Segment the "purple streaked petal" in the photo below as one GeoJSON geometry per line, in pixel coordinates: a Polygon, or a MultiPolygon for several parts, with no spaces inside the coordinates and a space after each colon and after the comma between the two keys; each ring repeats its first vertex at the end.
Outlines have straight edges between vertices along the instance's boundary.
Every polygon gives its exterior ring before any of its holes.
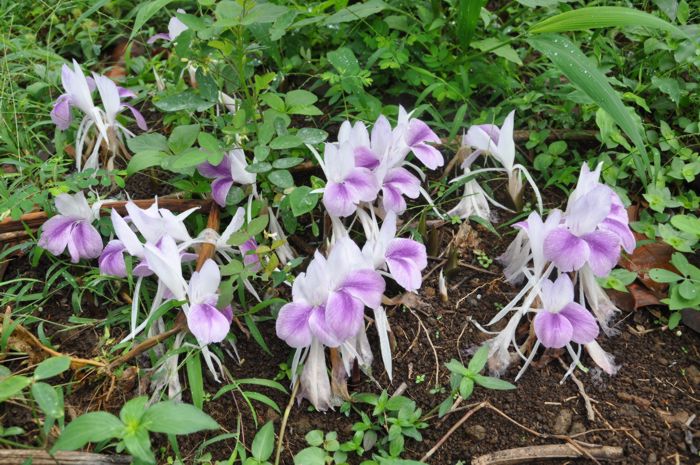
{"type": "Polygon", "coordinates": [[[375,200],[378,193],[379,187],[373,173],[366,168],[355,168],[345,179],[345,184],[351,187],[356,193],[356,199],[367,202],[371,202],[375,200]]]}
{"type": "Polygon", "coordinates": [[[229,177],[222,177],[214,180],[211,185],[212,199],[213,197],[214,201],[222,207],[226,206],[228,194],[233,184],[233,180],[229,177]]]}
{"type": "Polygon", "coordinates": [[[389,170],[383,180],[384,186],[390,185],[392,188],[397,190],[407,197],[414,199],[420,195],[420,180],[410,172],[404,168],[399,167],[389,170]]]}
{"type": "Polygon", "coordinates": [[[75,223],[73,230],[71,231],[67,245],[72,262],[76,263],[82,258],[94,258],[99,257],[103,249],[103,245],[101,236],[97,230],[89,223],[85,221],[80,221],[75,223]]]}
{"type": "Polygon", "coordinates": [[[587,261],[591,269],[595,275],[600,277],[605,276],[614,268],[618,261],[620,256],[620,241],[617,235],[609,231],[600,230],[582,236],[582,238],[587,244],[590,250],[590,253],[587,261]]]}
{"type": "Polygon", "coordinates": [[[42,228],[42,233],[38,242],[39,246],[47,250],[54,255],[58,256],[64,251],[68,243],[70,236],[75,224],[79,221],[74,218],[67,217],[60,215],[56,215],[45,222],[42,228]]]}
{"type": "Polygon", "coordinates": [[[586,344],[596,339],[599,333],[599,328],[595,319],[591,313],[582,306],[573,302],[563,308],[559,313],[567,318],[571,324],[572,328],[572,332],[571,341],[581,344],[586,344]]]}
{"type": "Polygon", "coordinates": [[[68,94],[61,94],[56,101],[50,115],[53,122],[59,130],[64,131],[70,126],[72,119],[70,97],[68,94]]]}
{"type": "Polygon", "coordinates": [[[391,125],[386,117],[382,115],[380,115],[375,122],[371,132],[371,147],[373,152],[381,159],[383,159],[393,140],[393,135],[391,125]]]}
{"type": "Polygon", "coordinates": [[[312,334],[314,336],[322,343],[328,347],[338,347],[343,341],[339,340],[327,323],[326,318],[326,311],[325,306],[317,306],[312,309],[308,319],[308,324],[312,334]]]}
{"type": "Polygon", "coordinates": [[[410,120],[406,136],[406,142],[408,146],[412,147],[420,143],[427,142],[432,142],[439,143],[440,141],[439,137],[432,131],[428,125],[419,119],[414,118],[410,120]]]}
{"type": "Polygon", "coordinates": [[[148,131],[148,127],[144,117],[143,116],[140,111],[139,111],[133,106],[129,104],[123,104],[123,107],[128,108],[131,112],[133,116],[138,127],[144,131],[148,131]]]}
{"type": "Polygon", "coordinates": [[[554,281],[546,279],[542,282],[541,287],[542,294],[541,298],[543,308],[550,312],[558,312],[574,300],[574,289],[572,281],[567,274],[563,273],[554,281]]]}
{"type": "Polygon", "coordinates": [[[130,89],[124,87],[118,86],[117,87],[118,94],[120,98],[134,98],[137,96],[135,92],[130,89]]]}
{"type": "Polygon", "coordinates": [[[390,211],[399,214],[403,213],[405,211],[407,206],[402,194],[401,190],[390,185],[385,184],[382,189],[383,200],[383,206],[386,211],[390,211]]]}
{"type": "Polygon", "coordinates": [[[357,200],[352,188],[344,183],[337,183],[329,180],[324,191],[323,202],[330,215],[341,217],[348,216],[355,212],[357,200]]]}
{"type": "Polygon", "coordinates": [[[217,165],[213,165],[208,162],[198,165],[197,169],[202,176],[213,179],[223,177],[232,178],[231,171],[231,164],[230,160],[228,156],[224,156],[221,162],[217,165]]]}
{"type": "Polygon", "coordinates": [[[312,312],[312,308],[309,304],[291,302],[285,305],[281,308],[276,321],[276,333],[279,338],[283,340],[290,346],[296,348],[308,347],[311,343],[312,336],[309,324],[309,320],[312,312]]]}
{"type": "Polygon", "coordinates": [[[326,308],[325,317],[328,327],[332,330],[333,334],[338,341],[342,342],[356,335],[359,331],[363,323],[364,309],[364,304],[358,299],[352,296],[348,290],[341,290],[330,294],[326,308]]]}
{"type": "Polygon", "coordinates": [[[588,244],[580,238],[572,234],[567,228],[561,226],[554,229],[546,236],[543,249],[545,257],[553,262],[561,272],[566,272],[578,270],[585,264],[589,257],[590,251],[588,244]]]}
{"type": "Polygon", "coordinates": [[[380,274],[373,270],[366,269],[364,270],[358,270],[350,272],[340,284],[339,289],[348,293],[352,296],[360,301],[365,305],[373,309],[378,308],[381,304],[381,299],[386,285],[384,280],[380,274]]]}
{"type": "Polygon", "coordinates": [[[373,169],[378,166],[380,162],[377,156],[370,148],[363,146],[354,148],[355,166],[369,169],[373,169]]]}
{"type": "Polygon", "coordinates": [[[127,273],[124,257],[125,246],[120,240],[116,239],[110,241],[105,247],[98,260],[100,272],[105,275],[110,275],[120,277],[126,277],[127,273]]]}
{"type": "Polygon", "coordinates": [[[444,165],[444,160],[440,151],[434,147],[425,143],[418,143],[418,144],[411,146],[412,151],[421,162],[429,169],[433,170],[444,165]]]}
{"type": "Polygon", "coordinates": [[[243,257],[243,261],[245,265],[249,267],[256,272],[261,269],[260,257],[254,252],[258,249],[258,244],[254,237],[252,237],[239,246],[239,250],[243,257]]]}
{"type": "Polygon", "coordinates": [[[576,235],[582,235],[594,231],[599,224],[607,217],[610,212],[612,203],[609,186],[600,185],[574,201],[567,208],[565,219],[566,223],[576,235]]]}
{"type": "Polygon", "coordinates": [[[134,276],[141,277],[145,277],[150,276],[154,274],[150,267],[149,267],[147,259],[144,258],[133,268],[132,273],[134,276]]]}
{"type": "Polygon", "coordinates": [[[626,252],[631,254],[636,249],[636,239],[628,225],[619,221],[607,217],[599,226],[600,229],[614,233],[619,239],[622,246],[626,252]]]}
{"type": "Polygon", "coordinates": [[[155,41],[160,40],[170,41],[171,39],[170,35],[167,33],[157,33],[149,38],[147,41],[147,44],[153,44],[155,41]]]}
{"type": "Polygon", "coordinates": [[[233,309],[231,305],[228,305],[222,309],[221,312],[227,320],[229,324],[230,325],[233,319],[233,309]]]}
{"type": "Polygon", "coordinates": [[[562,348],[568,344],[572,338],[573,330],[571,322],[564,315],[557,313],[552,313],[545,311],[538,312],[534,319],[534,329],[539,341],[547,348],[562,348]]]}
{"type": "Polygon", "coordinates": [[[420,288],[422,281],[421,271],[427,266],[427,255],[425,246],[422,244],[410,239],[397,238],[392,240],[388,246],[385,256],[389,271],[398,284],[408,291],[414,291],[420,288]]]}
{"type": "Polygon", "coordinates": [[[196,338],[199,344],[203,346],[208,344],[221,342],[225,338],[229,331],[230,327],[230,322],[223,313],[213,306],[205,303],[192,305],[187,315],[187,322],[189,330],[196,338]]]}

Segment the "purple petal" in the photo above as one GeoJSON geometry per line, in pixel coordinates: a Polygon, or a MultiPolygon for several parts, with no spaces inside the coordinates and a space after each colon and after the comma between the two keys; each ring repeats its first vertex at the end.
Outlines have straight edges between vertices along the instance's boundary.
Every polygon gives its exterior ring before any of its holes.
{"type": "Polygon", "coordinates": [[[68,243],[70,236],[75,224],[79,221],[74,218],[71,218],[60,215],[56,215],[44,223],[41,236],[38,242],[39,246],[47,250],[54,255],[58,256],[64,251],[68,243]]]}
{"type": "Polygon", "coordinates": [[[417,198],[420,194],[420,180],[406,169],[398,167],[389,171],[384,178],[383,183],[384,187],[388,185],[392,188],[413,199],[417,198]]]}
{"type": "Polygon", "coordinates": [[[631,230],[627,224],[608,217],[599,226],[600,230],[605,230],[614,233],[619,239],[623,248],[626,252],[631,254],[636,249],[636,240],[631,230]]]}
{"type": "Polygon", "coordinates": [[[162,40],[169,41],[172,39],[168,33],[157,33],[149,38],[147,41],[147,44],[151,44],[158,40],[162,40]]]}
{"type": "Polygon", "coordinates": [[[212,197],[216,203],[225,208],[227,201],[227,197],[230,190],[233,184],[233,180],[229,177],[223,177],[221,178],[216,178],[212,183],[211,187],[212,193],[212,197]]]}
{"type": "Polygon", "coordinates": [[[127,271],[123,253],[125,249],[124,244],[119,240],[115,239],[110,241],[104,249],[98,260],[100,272],[105,275],[110,275],[120,277],[127,277],[127,271]]]}
{"type": "Polygon", "coordinates": [[[189,330],[196,338],[200,345],[205,345],[220,342],[225,338],[229,331],[230,327],[230,322],[222,312],[212,305],[202,303],[192,305],[187,315],[187,321],[189,330]]]}
{"type": "Polygon", "coordinates": [[[599,224],[607,217],[610,212],[612,202],[610,194],[610,188],[604,185],[600,185],[588,193],[575,200],[568,206],[565,218],[566,223],[576,235],[582,235],[594,231],[599,224]]]}
{"type": "Polygon", "coordinates": [[[330,294],[326,308],[325,316],[328,327],[332,330],[334,335],[338,341],[342,342],[356,335],[362,326],[364,313],[364,304],[358,299],[352,296],[348,290],[342,290],[330,294]]]}
{"type": "Polygon", "coordinates": [[[146,258],[143,258],[132,270],[132,275],[139,277],[145,277],[150,276],[154,274],[150,267],[146,258]]]}
{"type": "Polygon", "coordinates": [[[572,302],[561,310],[560,314],[567,318],[571,324],[572,328],[572,333],[571,340],[580,344],[586,344],[596,339],[599,333],[599,328],[595,319],[591,313],[579,304],[572,302]]]}
{"type": "Polygon", "coordinates": [[[221,312],[224,316],[230,325],[233,319],[233,309],[231,305],[228,305],[222,309],[221,312]]]}
{"type": "Polygon", "coordinates": [[[292,302],[287,304],[282,307],[278,315],[276,323],[276,332],[278,337],[283,340],[290,346],[296,348],[308,347],[311,343],[312,336],[309,324],[309,320],[312,312],[312,307],[306,304],[292,302]]]}
{"type": "Polygon", "coordinates": [[[359,167],[370,169],[374,169],[378,166],[380,162],[377,156],[370,148],[362,146],[354,149],[355,165],[359,167]]]}
{"type": "Polygon", "coordinates": [[[254,237],[252,237],[238,247],[243,257],[243,261],[246,266],[249,266],[252,270],[257,272],[261,267],[260,261],[260,257],[254,252],[258,249],[258,245],[254,237]]]}
{"type": "Polygon", "coordinates": [[[557,227],[546,236],[544,246],[544,254],[547,259],[551,260],[560,271],[565,272],[574,271],[579,269],[585,264],[589,257],[590,251],[588,244],[584,240],[572,234],[564,227],[557,227]]]}
{"type": "Polygon", "coordinates": [[[232,178],[231,169],[231,162],[229,156],[224,156],[221,162],[217,165],[213,165],[207,162],[200,164],[197,168],[201,175],[208,178],[214,178],[225,177],[232,178]]]}
{"type": "Polygon", "coordinates": [[[52,120],[59,130],[65,131],[70,125],[72,120],[70,98],[68,94],[63,94],[58,97],[50,114],[52,120]]]}
{"type": "Polygon", "coordinates": [[[345,179],[345,184],[353,189],[356,193],[356,199],[367,202],[373,202],[376,198],[378,193],[379,187],[375,178],[371,171],[365,168],[355,168],[345,179]]]}
{"type": "Polygon", "coordinates": [[[554,281],[546,279],[541,283],[542,299],[542,305],[545,310],[555,313],[560,311],[574,300],[574,289],[572,281],[567,274],[563,273],[554,281]]]}
{"type": "Polygon", "coordinates": [[[121,87],[122,86],[117,86],[118,94],[120,98],[134,98],[137,96],[135,92],[127,88],[121,87]]]}
{"type": "Polygon", "coordinates": [[[324,205],[329,213],[334,216],[343,217],[348,216],[355,212],[357,200],[354,194],[353,189],[343,183],[336,183],[329,180],[324,191],[323,201],[324,205]]]}
{"type": "Polygon", "coordinates": [[[387,248],[385,257],[390,273],[397,283],[403,287],[408,291],[414,291],[420,288],[422,281],[421,271],[427,266],[427,258],[426,249],[424,245],[413,240],[398,238],[392,240],[387,248]]]}
{"type": "Polygon", "coordinates": [[[385,282],[381,275],[373,270],[367,269],[365,270],[358,270],[350,272],[344,279],[339,288],[359,300],[365,305],[371,308],[378,308],[381,304],[381,299],[385,289],[385,282]]]}
{"type": "Polygon", "coordinates": [[[429,169],[433,170],[444,165],[444,160],[441,152],[434,147],[424,143],[420,143],[411,147],[412,151],[421,162],[429,169]]]}
{"type": "Polygon", "coordinates": [[[491,124],[483,124],[481,125],[477,125],[480,129],[484,131],[493,142],[497,145],[499,141],[500,135],[500,129],[497,125],[491,124]]]}
{"type": "Polygon", "coordinates": [[[308,324],[312,334],[314,336],[322,343],[328,347],[338,347],[343,341],[338,340],[335,334],[326,322],[326,310],[324,306],[313,307],[308,319],[308,324]]]}
{"type": "Polygon", "coordinates": [[[582,238],[587,244],[590,250],[590,254],[588,258],[588,262],[594,274],[599,277],[606,276],[614,268],[618,261],[620,256],[620,241],[617,235],[609,231],[600,230],[582,236],[582,238]]]}
{"type": "Polygon", "coordinates": [[[410,120],[408,130],[406,136],[406,143],[411,147],[423,142],[432,142],[439,143],[440,141],[439,137],[431,130],[427,124],[420,120],[414,118],[410,120]]]}
{"type": "Polygon", "coordinates": [[[553,313],[545,311],[541,311],[534,317],[534,329],[539,341],[547,348],[562,348],[571,341],[573,330],[571,322],[566,317],[559,313],[553,313]]]}
{"type": "Polygon", "coordinates": [[[78,221],[72,231],[71,231],[67,246],[73,263],[77,263],[82,258],[94,258],[99,257],[103,249],[102,239],[98,231],[89,223],[85,221],[78,221]]]}
{"type": "Polygon", "coordinates": [[[392,185],[385,184],[382,189],[383,199],[382,197],[383,206],[386,211],[394,212],[400,214],[404,212],[407,206],[405,201],[402,195],[402,191],[392,185]]]}
{"type": "Polygon", "coordinates": [[[128,108],[131,112],[135,120],[138,127],[144,131],[148,131],[148,127],[144,117],[143,116],[140,111],[139,111],[133,106],[129,104],[123,104],[123,108],[124,107],[128,108]]]}

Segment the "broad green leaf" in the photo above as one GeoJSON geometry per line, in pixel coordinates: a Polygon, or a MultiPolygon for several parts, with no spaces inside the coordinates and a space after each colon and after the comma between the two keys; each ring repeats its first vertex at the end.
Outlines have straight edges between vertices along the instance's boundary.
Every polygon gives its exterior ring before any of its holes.
{"type": "Polygon", "coordinates": [[[293,157],[289,157],[287,158],[283,158],[273,161],[273,167],[277,169],[288,169],[297,165],[303,162],[304,160],[303,158],[293,157]]]}
{"type": "Polygon", "coordinates": [[[680,281],[683,277],[671,271],[664,269],[658,268],[654,268],[649,271],[649,276],[655,281],[659,283],[674,283],[680,281]]]}
{"type": "Polygon", "coordinates": [[[274,448],[274,443],[275,435],[273,422],[269,421],[255,434],[251,448],[251,453],[254,458],[261,462],[268,460],[272,453],[274,448]]]}
{"type": "Polygon", "coordinates": [[[516,51],[509,45],[505,42],[503,42],[496,38],[491,37],[489,38],[472,42],[470,46],[484,52],[489,52],[494,54],[519,65],[523,64],[516,51]]]}
{"type": "Polygon", "coordinates": [[[143,423],[149,431],[170,434],[189,434],[208,429],[219,429],[219,425],[211,417],[194,406],[189,404],[185,404],[168,401],[163,401],[155,404],[146,410],[142,418],[143,423]]]}
{"type": "Polygon", "coordinates": [[[0,402],[4,401],[20,392],[32,382],[31,378],[23,376],[11,376],[0,381],[0,402]]]}
{"type": "Polygon", "coordinates": [[[249,223],[246,228],[247,234],[249,236],[255,236],[263,231],[267,226],[269,221],[269,217],[267,215],[263,215],[256,218],[252,219],[249,223]]]}
{"type": "Polygon", "coordinates": [[[132,156],[127,166],[127,174],[131,175],[135,173],[154,166],[160,166],[164,160],[170,156],[167,153],[155,150],[147,150],[145,151],[139,152],[132,156]]]}
{"type": "Polygon", "coordinates": [[[127,147],[134,153],[151,150],[154,151],[168,151],[168,145],[166,137],[161,134],[155,133],[148,133],[135,136],[126,140],[127,147]]]}
{"type": "Polygon", "coordinates": [[[302,128],[297,132],[297,136],[301,138],[305,144],[318,144],[326,140],[328,136],[327,132],[323,130],[314,128],[302,128]]]}
{"type": "Polygon", "coordinates": [[[184,125],[175,127],[172,132],[168,140],[168,145],[172,152],[177,154],[191,147],[197,139],[200,131],[200,127],[197,123],[192,125],[184,125]]]}
{"type": "Polygon", "coordinates": [[[472,357],[468,365],[468,369],[474,373],[478,373],[482,371],[486,364],[488,359],[489,349],[489,345],[485,344],[480,347],[472,357]]]}
{"type": "Polygon", "coordinates": [[[318,447],[309,447],[304,449],[303,449],[296,454],[293,459],[295,465],[325,465],[326,452],[322,449],[318,447]]]}
{"type": "Polygon", "coordinates": [[[635,166],[643,183],[647,184],[649,165],[649,160],[642,136],[643,128],[639,120],[634,119],[630,110],[623,104],[620,96],[612,87],[605,76],[590,59],[583,54],[578,47],[565,37],[553,34],[547,34],[527,40],[536,49],[547,56],[569,80],[609,114],[633,142],[642,155],[642,159],[634,155],[635,166]]]}
{"type": "Polygon", "coordinates": [[[281,188],[284,189],[294,186],[294,181],[292,176],[290,172],[286,170],[276,170],[269,173],[268,178],[272,183],[281,188]]]}
{"type": "Polygon", "coordinates": [[[289,194],[289,199],[292,211],[295,216],[300,216],[313,210],[317,204],[320,195],[311,193],[311,188],[307,186],[302,186],[297,188],[289,194]]]}
{"type": "Polygon", "coordinates": [[[460,395],[464,400],[468,399],[471,395],[473,391],[475,383],[473,379],[468,377],[463,377],[460,383],[459,390],[460,395]]]}
{"type": "Polygon", "coordinates": [[[173,0],[152,0],[152,1],[141,4],[136,15],[133,28],[129,40],[131,40],[141,29],[148,20],[166,6],[173,0]]]}
{"type": "Polygon", "coordinates": [[[480,375],[475,375],[473,379],[474,379],[475,383],[479,385],[488,389],[499,390],[511,390],[517,388],[513,384],[501,379],[480,375]]]}
{"type": "Polygon", "coordinates": [[[328,52],[327,55],[328,61],[333,65],[340,75],[357,75],[360,71],[360,65],[355,55],[352,50],[346,47],[341,47],[336,50],[328,52]]]}
{"type": "Polygon", "coordinates": [[[203,377],[200,357],[199,352],[196,352],[186,359],[186,369],[193,405],[201,410],[203,408],[204,398],[204,392],[203,377]]]}
{"type": "Polygon", "coordinates": [[[448,362],[445,365],[448,369],[450,372],[458,374],[463,376],[467,376],[469,373],[465,367],[458,361],[454,359],[453,359],[448,362]]]}
{"type": "Polygon", "coordinates": [[[142,463],[155,464],[156,462],[152,449],[148,431],[142,427],[128,432],[123,436],[123,440],[129,453],[142,463]]]}
{"type": "Polygon", "coordinates": [[[134,428],[141,424],[141,420],[146,409],[146,405],[148,401],[148,396],[140,396],[130,400],[124,404],[120,411],[120,419],[127,427],[134,428]]]}
{"type": "Polygon", "coordinates": [[[324,435],[323,431],[319,430],[313,430],[308,432],[305,436],[307,443],[312,446],[319,446],[323,443],[324,439],[324,435]]]}
{"type": "Polygon", "coordinates": [[[678,229],[684,232],[700,236],[700,219],[696,217],[688,215],[676,215],[671,218],[671,224],[678,229]]]}
{"type": "Polygon", "coordinates": [[[354,4],[337,12],[324,20],[324,24],[329,25],[358,20],[378,13],[389,6],[381,0],[370,0],[366,2],[354,4]]]}
{"type": "Polygon", "coordinates": [[[464,50],[469,46],[478,22],[481,10],[486,3],[486,0],[459,0],[457,7],[457,35],[464,50]]]}
{"type": "Polygon", "coordinates": [[[208,153],[197,148],[189,148],[177,155],[167,157],[162,165],[165,168],[176,172],[185,171],[188,169],[193,168],[207,161],[208,157],[208,153]]]}
{"type": "Polygon", "coordinates": [[[303,140],[299,136],[295,135],[283,135],[275,138],[269,144],[270,148],[278,150],[294,148],[303,144],[303,140]]]}
{"type": "Polygon", "coordinates": [[[34,373],[34,378],[37,380],[47,379],[62,373],[69,369],[70,365],[70,358],[65,356],[59,357],[52,357],[43,361],[36,366],[34,373]]]}
{"type": "Polygon", "coordinates": [[[286,106],[290,108],[293,107],[299,107],[308,106],[313,104],[319,99],[316,95],[308,91],[299,89],[297,90],[293,90],[287,93],[285,97],[286,106]]]}
{"type": "Polygon", "coordinates": [[[174,112],[184,110],[202,112],[212,107],[215,103],[204,99],[191,90],[187,90],[179,93],[161,98],[153,103],[159,109],[166,112],[174,112]]]}
{"type": "Polygon", "coordinates": [[[656,16],[632,8],[613,6],[595,6],[576,9],[559,14],[541,21],[530,28],[530,33],[547,33],[577,31],[609,27],[639,26],[662,30],[677,36],[691,39],[686,33],[676,26],[656,16]]]}
{"type": "Polygon", "coordinates": [[[67,425],[51,450],[52,454],[60,450],[74,450],[79,449],[89,442],[100,442],[111,438],[118,437],[122,434],[124,427],[123,423],[115,416],[106,412],[92,412],[83,415],[77,418],[67,425]]]}
{"type": "Polygon", "coordinates": [[[57,419],[63,417],[64,413],[63,408],[63,404],[55,388],[47,383],[37,382],[31,387],[32,396],[44,413],[49,417],[57,419]]]}
{"type": "Polygon", "coordinates": [[[289,10],[287,7],[270,3],[259,3],[249,10],[241,20],[241,24],[246,25],[271,23],[284,14],[289,10]]]}

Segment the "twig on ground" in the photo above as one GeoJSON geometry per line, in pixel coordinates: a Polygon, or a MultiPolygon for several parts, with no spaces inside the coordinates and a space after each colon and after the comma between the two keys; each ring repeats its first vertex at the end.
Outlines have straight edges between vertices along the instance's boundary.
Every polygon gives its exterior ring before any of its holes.
{"type": "MultiPolygon", "coordinates": [[[[591,398],[587,394],[584,387],[583,383],[572,373],[570,376],[571,378],[577,386],[580,394],[584,401],[587,413],[587,417],[589,421],[595,421],[595,413],[592,406],[591,398]]],[[[560,358],[558,359],[564,370],[568,370],[568,367],[564,361],[560,358]]]]}
{"type": "Polygon", "coordinates": [[[29,463],[36,465],[107,465],[128,464],[132,463],[132,457],[123,455],[108,455],[84,452],[71,452],[63,451],[57,452],[53,455],[49,455],[46,451],[40,450],[10,450],[0,450],[0,465],[11,465],[29,463]]]}
{"type": "Polygon", "coordinates": [[[431,340],[430,335],[426,327],[424,326],[422,321],[419,316],[415,313],[413,309],[409,309],[412,314],[417,318],[420,326],[424,330],[427,339],[432,350],[435,360],[435,386],[438,387],[439,385],[439,359],[434,345],[431,340]]]}
{"type": "Polygon", "coordinates": [[[582,453],[570,444],[550,444],[552,445],[530,446],[499,451],[483,455],[472,459],[472,465],[515,465],[534,461],[545,460],[571,458],[579,458],[587,455],[599,460],[620,460],[623,456],[623,449],[620,447],[609,446],[589,447],[585,447],[587,454],[582,453]]]}
{"type": "Polygon", "coordinates": [[[295,383],[291,394],[290,399],[285,409],[283,416],[277,443],[274,465],[279,465],[280,461],[284,435],[289,416],[295,400],[297,392],[299,388],[300,382],[299,378],[295,383]]]}
{"type": "Polygon", "coordinates": [[[426,462],[447,440],[453,433],[475,413],[489,405],[488,402],[482,402],[470,410],[448,430],[436,444],[421,458],[420,462],[426,462]]]}

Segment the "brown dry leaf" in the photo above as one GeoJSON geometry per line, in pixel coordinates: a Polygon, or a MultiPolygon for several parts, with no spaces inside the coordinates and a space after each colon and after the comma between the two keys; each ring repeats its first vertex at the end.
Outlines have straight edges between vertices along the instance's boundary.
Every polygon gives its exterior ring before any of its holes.
{"type": "MultiPolygon", "coordinates": [[[[670,262],[674,249],[669,245],[662,242],[652,242],[637,248],[631,255],[623,257],[620,261],[620,264],[629,271],[637,272],[639,280],[646,286],[658,295],[664,295],[668,285],[654,282],[648,275],[649,270],[656,268],[662,268],[670,271],[677,272],[677,271],[670,262]]],[[[645,237],[635,234],[638,240],[645,239],[645,237]]]]}
{"type": "Polygon", "coordinates": [[[382,296],[382,304],[388,306],[394,306],[403,305],[409,308],[419,308],[425,305],[425,304],[420,298],[418,294],[411,292],[406,292],[393,298],[389,298],[385,296],[382,296]]]}
{"type": "Polygon", "coordinates": [[[463,250],[467,250],[482,249],[478,233],[470,224],[471,223],[465,221],[461,224],[454,237],[453,242],[456,248],[463,250]]]}
{"type": "Polygon", "coordinates": [[[632,297],[634,310],[638,309],[642,307],[653,305],[657,305],[661,304],[660,300],[655,293],[636,283],[634,283],[628,287],[629,292],[632,297]]]}

